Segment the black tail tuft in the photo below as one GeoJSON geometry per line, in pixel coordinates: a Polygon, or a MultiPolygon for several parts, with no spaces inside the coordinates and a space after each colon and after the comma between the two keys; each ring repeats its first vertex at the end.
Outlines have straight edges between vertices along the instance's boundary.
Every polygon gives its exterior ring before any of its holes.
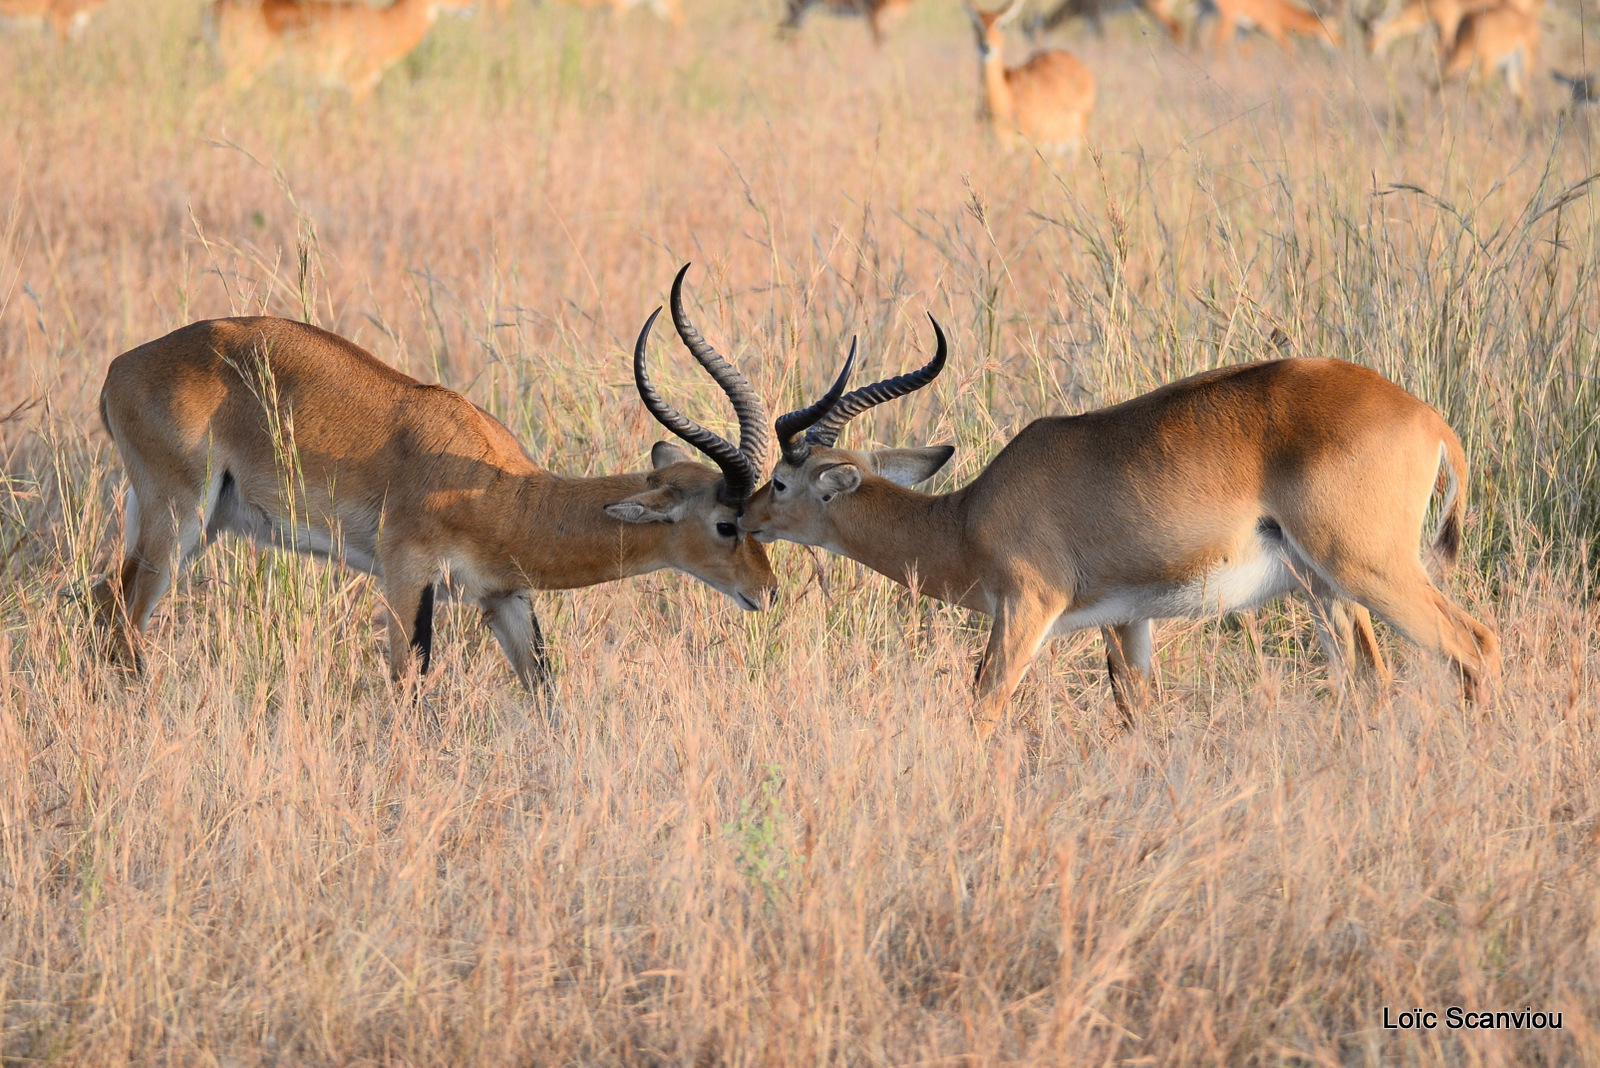
{"type": "Polygon", "coordinates": [[[1433,546],[1434,552],[1446,569],[1454,568],[1459,558],[1462,534],[1460,509],[1452,506],[1444,515],[1433,546]]]}

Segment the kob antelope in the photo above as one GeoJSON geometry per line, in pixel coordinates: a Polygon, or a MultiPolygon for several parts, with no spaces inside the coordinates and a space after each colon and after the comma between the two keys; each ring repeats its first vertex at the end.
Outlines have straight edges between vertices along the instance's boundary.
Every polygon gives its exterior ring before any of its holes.
{"type": "Polygon", "coordinates": [[[962,0],[976,32],[985,113],[1003,147],[1013,148],[1019,135],[1044,151],[1076,156],[1095,100],[1094,76],[1075,56],[1058,49],[1041,50],[1018,67],[1007,67],[1004,60],[1004,28],[1017,17],[1025,0],[1014,0],[1008,8],[998,12],[983,11],[962,0]]]}
{"type": "Polygon", "coordinates": [[[880,45],[886,40],[889,31],[901,18],[915,0],[786,0],[786,13],[779,30],[786,33],[797,31],[810,7],[819,7],[833,15],[866,17],[874,42],[880,45]]]}
{"type": "Polygon", "coordinates": [[[103,4],[106,0],[0,0],[0,18],[42,24],[47,23],[52,27],[58,38],[64,40],[80,31],[86,26],[95,10],[103,4]]]}
{"type": "Polygon", "coordinates": [[[1435,31],[1437,51],[1441,57],[1447,56],[1455,40],[1462,20],[1469,14],[1499,5],[1503,0],[1407,0],[1399,9],[1375,22],[1369,30],[1367,37],[1369,53],[1381,57],[1396,40],[1432,27],[1435,31]]]}
{"type": "Polygon", "coordinates": [[[845,423],[868,408],[927,386],[945,365],[946,343],[936,323],[938,352],[921,370],[843,394],[851,361],[822,400],[776,421],[781,458],[747,507],[740,525],[759,541],[788,540],[842,554],[929,596],[989,615],[995,621],[977,673],[977,723],[986,736],[1001,720],[1010,697],[1046,638],[1093,626],[1102,628],[1113,694],[1126,722],[1147,694],[1153,618],[1199,618],[1251,607],[1296,590],[1311,599],[1320,640],[1336,681],[1351,661],[1386,675],[1367,610],[1460,668],[1469,697],[1499,669],[1496,636],[1438,591],[1419,558],[1425,512],[1437,487],[1445,494],[1433,550],[1446,562],[1454,561],[1460,537],[1466,464],[1458,438],[1435,410],[1371,370],[1332,359],[1290,359],[1234,366],[1196,375],[1116,406],[1078,416],[1042,418],[1025,427],[969,485],[937,497],[911,490],[948,462],[952,447],[851,451],[834,445],[845,423]]]}
{"type": "Polygon", "coordinates": [[[1536,60],[1540,35],[1539,15],[1543,7],[1543,0],[1529,0],[1520,6],[1509,4],[1468,14],[1463,18],[1442,70],[1442,81],[1448,81],[1468,72],[1475,64],[1481,78],[1487,79],[1497,70],[1502,74],[1508,89],[1519,102],[1526,103],[1528,72],[1536,60]]]}
{"type": "Polygon", "coordinates": [[[1201,0],[1199,10],[1202,17],[1214,17],[1216,21],[1213,39],[1213,50],[1220,52],[1232,41],[1239,29],[1258,30],[1273,39],[1286,51],[1291,48],[1288,34],[1292,33],[1321,39],[1329,47],[1340,48],[1341,40],[1337,29],[1318,15],[1287,0],[1201,0]]]}
{"type": "Polygon", "coordinates": [[[443,10],[469,10],[474,0],[397,0],[383,8],[338,0],[215,0],[210,9],[210,25],[229,91],[245,89],[262,70],[282,59],[311,81],[327,86],[346,89],[354,101],[362,101],[374,90],[384,73],[418,46],[443,10]]]}
{"type": "MultiPolygon", "coordinates": [[[[1088,22],[1097,36],[1104,36],[1104,16],[1126,9],[1139,9],[1157,21],[1175,43],[1183,39],[1183,28],[1174,11],[1176,0],[1060,0],[1059,4],[1051,11],[1038,19],[1036,28],[1038,33],[1049,32],[1074,19],[1082,19],[1088,22]]],[[[1036,31],[1029,27],[1030,36],[1036,31]]]]}
{"type": "Polygon", "coordinates": [[[679,414],[659,396],[646,371],[646,346],[659,308],[640,333],[633,358],[637,389],[651,415],[718,465],[712,470],[665,441],[652,448],[652,472],[581,478],[562,478],[535,465],[503,424],[452,390],[415,381],[337,335],[302,323],[270,317],[198,322],[121,355],[109,366],[100,411],[126,469],[125,558],[119,573],[97,584],[91,598],[119,656],[137,664],[142,631],[175,572],[221,533],[229,530],[267,546],[337,558],[379,579],[388,610],[390,674],[402,677],[414,649],[421,672],[429,668],[435,591],[476,602],[523,684],[537,690],[548,678],[544,644],[528,591],[582,587],[666,568],[688,572],[751,611],[769,606],[777,587],[763,548],[737,530],[736,517],[760,476],[767,440],[765,408],[742,374],[706,343],[683,312],[681,270],[672,288],[671,312],[682,341],[728,395],[741,425],[738,447],[679,414]]]}

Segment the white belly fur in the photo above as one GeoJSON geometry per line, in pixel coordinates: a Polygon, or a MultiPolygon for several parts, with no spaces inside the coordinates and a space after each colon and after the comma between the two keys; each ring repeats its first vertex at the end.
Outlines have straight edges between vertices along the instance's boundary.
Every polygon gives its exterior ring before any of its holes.
{"type": "Polygon", "coordinates": [[[1090,627],[1124,624],[1149,619],[1176,618],[1207,618],[1256,606],[1303,587],[1284,545],[1262,545],[1257,552],[1214,568],[1190,582],[1176,585],[1150,586],[1119,589],[1092,604],[1075,607],[1060,615],[1051,629],[1054,634],[1064,634],[1090,627]]]}

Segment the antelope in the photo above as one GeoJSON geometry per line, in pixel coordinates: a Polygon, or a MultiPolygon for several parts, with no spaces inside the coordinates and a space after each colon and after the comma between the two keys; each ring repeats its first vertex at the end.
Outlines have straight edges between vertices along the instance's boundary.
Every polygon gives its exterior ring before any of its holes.
{"type": "Polygon", "coordinates": [[[1544,0],[1530,0],[1523,6],[1505,5],[1469,14],[1464,17],[1441,71],[1441,82],[1447,82],[1465,73],[1476,64],[1481,77],[1487,79],[1497,70],[1501,72],[1508,89],[1520,103],[1526,103],[1526,73],[1536,59],[1540,32],[1538,16],[1544,0]]]}
{"type": "Polygon", "coordinates": [[[924,368],[845,393],[855,351],[822,399],[775,421],[780,456],[767,483],[751,499],[739,523],[757,541],[789,540],[846,556],[915,591],[994,618],[976,676],[976,725],[985,738],[1000,724],[1015,688],[1046,639],[1088,627],[1101,627],[1114,699],[1125,725],[1148,696],[1153,618],[1204,618],[1248,608],[1294,591],[1310,598],[1319,638],[1337,687],[1350,663],[1388,678],[1368,611],[1459,668],[1469,701],[1498,671],[1497,637],[1439,592],[1418,553],[1425,513],[1436,489],[1444,499],[1432,551],[1444,564],[1454,563],[1461,535],[1466,464],[1460,441],[1437,411],[1371,370],[1333,359],[1287,359],[1221,368],[1178,381],[1111,408],[1035,420],[1014,437],[973,481],[949,494],[929,495],[912,490],[951,459],[952,446],[855,451],[835,445],[843,426],[869,408],[926,387],[945,367],[947,343],[936,321],[937,351],[924,368]]]}
{"type": "Polygon", "coordinates": [[[99,408],[126,470],[125,559],[118,573],[94,585],[90,599],[115,658],[138,668],[143,630],[175,573],[226,530],[262,545],[337,559],[379,579],[388,614],[390,676],[397,680],[430,667],[435,593],[475,601],[519,678],[532,691],[548,690],[549,666],[529,591],[579,588],[669,568],[689,573],[752,612],[770,605],[778,589],[764,549],[737,530],[736,519],[765,466],[766,409],[743,375],[708,344],[685,315],[681,292],[687,264],[672,286],[671,315],[682,342],[728,396],[741,427],[738,447],[677,412],[659,396],[646,367],[646,347],[660,308],[647,319],[634,348],[634,374],[639,396],[655,420],[716,463],[711,469],[665,441],[652,447],[650,472],[576,478],[557,476],[537,466],[502,423],[455,392],[408,378],[342,337],[303,323],[266,316],[197,322],[125,353],[110,363],[99,408]]]}
{"type": "Polygon", "coordinates": [[[320,0],[215,0],[210,9],[210,25],[225,73],[225,87],[234,93],[248,87],[263,69],[282,59],[289,59],[315,81],[327,86],[344,88],[357,103],[373,92],[384,73],[418,46],[443,10],[469,10],[474,0],[398,0],[380,9],[364,3],[320,0]]]}
{"type": "Polygon", "coordinates": [[[50,25],[59,39],[64,40],[79,33],[86,26],[95,10],[103,4],[106,0],[0,0],[0,19],[9,19],[50,25]]]}
{"type": "Polygon", "coordinates": [[[914,0],[786,0],[786,14],[780,25],[780,33],[798,31],[806,13],[810,8],[818,6],[835,15],[846,16],[858,15],[866,18],[875,44],[882,45],[887,38],[888,32],[903,16],[914,0]]]}
{"type": "Polygon", "coordinates": [[[1004,60],[1004,28],[1017,17],[1025,0],[1014,0],[1005,10],[994,12],[981,10],[962,0],[976,32],[985,114],[1004,149],[1014,148],[1020,135],[1043,151],[1077,156],[1088,117],[1096,102],[1094,77],[1076,57],[1060,49],[1039,50],[1024,65],[1007,67],[1004,60]]]}
{"type": "Polygon", "coordinates": [[[1375,57],[1381,57],[1396,40],[1432,26],[1436,33],[1436,47],[1441,58],[1446,55],[1454,42],[1462,19],[1470,13],[1498,5],[1501,0],[1408,0],[1398,10],[1375,23],[1367,35],[1368,52],[1375,57]]]}
{"type": "Polygon", "coordinates": [[[1335,27],[1327,23],[1318,15],[1287,0],[1201,0],[1199,11],[1202,16],[1215,16],[1216,22],[1213,39],[1213,50],[1221,52],[1232,39],[1239,28],[1259,30],[1273,39],[1287,52],[1291,47],[1288,36],[1292,33],[1321,39],[1327,45],[1336,49],[1341,45],[1340,35],[1335,27]]]}
{"type": "Polygon", "coordinates": [[[1104,36],[1103,17],[1116,11],[1132,8],[1140,10],[1160,24],[1174,42],[1180,42],[1183,37],[1183,28],[1174,11],[1176,0],[1060,0],[1059,4],[1049,13],[1039,18],[1030,33],[1044,33],[1055,29],[1072,19],[1081,18],[1087,20],[1097,36],[1104,36]]]}

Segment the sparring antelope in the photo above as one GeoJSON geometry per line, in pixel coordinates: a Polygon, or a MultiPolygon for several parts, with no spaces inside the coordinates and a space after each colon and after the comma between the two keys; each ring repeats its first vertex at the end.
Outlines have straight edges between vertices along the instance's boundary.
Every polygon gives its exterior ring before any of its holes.
{"type": "Polygon", "coordinates": [[[786,0],[786,14],[780,25],[780,33],[790,33],[799,29],[805,15],[810,8],[819,6],[831,14],[843,16],[861,16],[866,18],[875,44],[883,44],[891,27],[901,19],[914,0],[786,0]]]}
{"type": "Polygon", "coordinates": [[[233,93],[248,87],[263,69],[283,59],[312,81],[326,86],[345,89],[357,103],[371,94],[385,72],[419,45],[442,11],[470,9],[474,0],[397,0],[382,9],[346,0],[215,0],[210,9],[210,27],[225,74],[225,88],[233,93]]]}
{"type": "Polygon", "coordinates": [[[1019,13],[1025,0],[1014,0],[1006,9],[996,12],[980,10],[963,0],[976,34],[985,114],[1003,147],[1014,148],[1019,135],[1042,150],[1076,157],[1095,98],[1095,78],[1076,57],[1060,49],[1040,50],[1021,66],[1007,67],[1004,60],[1004,29],[1019,13]]]}
{"type": "Polygon", "coordinates": [[[1441,73],[1441,82],[1447,82],[1467,72],[1475,65],[1481,78],[1487,79],[1497,70],[1502,74],[1508,89],[1520,103],[1526,103],[1526,74],[1536,60],[1540,34],[1539,17],[1544,0],[1529,0],[1521,6],[1505,5],[1469,14],[1463,18],[1441,73]]]}
{"type": "Polygon", "coordinates": [[[844,425],[869,408],[927,386],[946,364],[946,341],[936,322],[937,352],[921,370],[844,393],[853,357],[823,399],[775,422],[781,457],[740,520],[757,541],[788,540],[838,553],[931,597],[989,615],[994,623],[977,672],[976,724],[986,737],[1002,720],[1009,698],[1046,639],[1088,627],[1101,627],[1114,699],[1126,723],[1147,695],[1153,618],[1216,616],[1297,591],[1307,596],[1336,684],[1350,663],[1387,675],[1367,610],[1460,669],[1469,698],[1499,669],[1497,637],[1440,593],[1419,555],[1425,513],[1436,490],[1443,490],[1442,518],[1432,549],[1446,563],[1454,561],[1461,533],[1465,458],[1459,440],[1437,411],[1371,370],[1333,359],[1288,359],[1228,367],[1193,376],[1113,407],[1076,416],[1040,418],[1023,429],[970,484],[941,496],[912,490],[950,460],[952,446],[851,451],[834,444],[844,425]]]}
{"type": "Polygon", "coordinates": [[[1289,33],[1318,38],[1331,48],[1339,48],[1341,41],[1338,30],[1320,16],[1287,0],[1201,0],[1199,11],[1203,17],[1216,17],[1212,48],[1219,53],[1232,41],[1238,29],[1256,29],[1272,38],[1286,51],[1290,49],[1289,33]]]}
{"type": "Polygon", "coordinates": [[[549,680],[543,640],[528,591],[576,588],[670,568],[689,573],[751,611],[769,606],[777,589],[764,549],[737,529],[736,519],[764,467],[766,411],[744,376],[707,343],[684,314],[681,270],[671,288],[671,313],[681,340],[727,394],[740,424],[738,447],[680,414],[661,398],[647,373],[646,348],[659,308],[644,325],[633,351],[638,393],[654,418],[717,464],[713,470],[666,441],[654,445],[650,472],[579,478],[561,477],[537,467],[503,424],[454,391],[415,381],[334,333],[278,317],[223,319],[194,323],[115,358],[108,371],[99,408],[128,474],[124,563],[93,589],[92,601],[120,659],[138,664],[142,631],[175,571],[226,530],[263,545],[336,558],[379,579],[388,614],[390,672],[398,680],[408,671],[413,650],[420,673],[429,668],[435,591],[476,602],[523,684],[536,691],[549,680]]]}
{"type": "Polygon", "coordinates": [[[64,40],[78,33],[87,25],[95,10],[103,4],[106,0],[0,0],[0,19],[5,19],[50,25],[59,39],[64,40]]]}

